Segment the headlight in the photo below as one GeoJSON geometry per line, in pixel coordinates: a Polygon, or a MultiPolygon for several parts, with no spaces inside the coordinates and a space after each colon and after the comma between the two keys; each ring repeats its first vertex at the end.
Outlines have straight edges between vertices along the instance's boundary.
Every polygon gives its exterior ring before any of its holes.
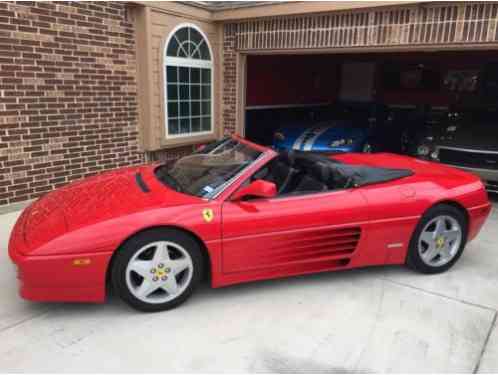
{"type": "Polygon", "coordinates": [[[274,137],[276,140],[283,141],[285,140],[285,138],[284,134],[280,132],[276,132],[275,134],[274,132],[274,137]]]}
{"type": "Polygon", "coordinates": [[[430,151],[430,150],[429,146],[425,145],[420,145],[417,149],[417,155],[421,156],[425,156],[429,155],[430,151]]]}
{"type": "Polygon", "coordinates": [[[438,160],[438,155],[439,157],[438,152],[438,150],[436,150],[431,153],[431,158],[437,160],[438,160]]]}
{"type": "Polygon", "coordinates": [[[330,145],[330,147],[338,147],[348,144],[346,145],[350,145],[354,143],[354,140],[352,139],[338,139],[340,140],[333,141],[330,145]]]}
{"type": "Polygon", "coordinates": [[[343,145],[347,142],[346,141],[345,139],[341,139],[333,141],[330,145],[332,147],[338,147],[343,145]]]}

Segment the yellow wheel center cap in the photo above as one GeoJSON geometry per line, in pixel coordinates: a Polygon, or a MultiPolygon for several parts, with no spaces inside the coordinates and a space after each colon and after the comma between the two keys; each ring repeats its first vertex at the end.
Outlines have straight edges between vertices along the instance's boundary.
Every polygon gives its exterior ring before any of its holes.
{"type": "Polygon", "coordinates": [[[443,247],[445,243],[445,238],[441,236],[437,238],[436,242],[436,246],[439,248],[443,247]]]}

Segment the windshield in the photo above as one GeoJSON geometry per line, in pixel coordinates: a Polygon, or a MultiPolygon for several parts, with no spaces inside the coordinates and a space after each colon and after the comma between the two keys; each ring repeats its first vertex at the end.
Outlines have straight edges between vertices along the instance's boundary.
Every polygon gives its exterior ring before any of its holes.
{"type": "Polygon", "coordinates": [[[226,138],[220,141],[209,144],[202,149],[188,156],[181,158],[175,162],[159,166],[155,171],[157,178],[167,186],[179,192],[205,198],[212,198],[228,184],[230,180],[254,162],[261,154],[261,152],[235,139],[230,138],[226,138]]]}

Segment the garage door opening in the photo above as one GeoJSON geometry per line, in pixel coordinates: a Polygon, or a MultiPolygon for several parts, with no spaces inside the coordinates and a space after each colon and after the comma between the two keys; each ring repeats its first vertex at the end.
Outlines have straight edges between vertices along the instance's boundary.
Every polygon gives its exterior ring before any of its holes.
{"type": "MultiPolygon", "coordinates": [[[[252,55],[247,56],[245,124],[245,135],[249,140],[273,147],[277,142],[275,137],[285,137],[295,129],[311,129],[298,142],[295,138],[284,147],[305,150],[313,150],[312,140],[318,140],[317,132],[323,132],[328,125],[365,128],[372,147],[377,151],[409,153],[410,141],[407,137],[420,136],[423,128],[444,121],[455,112],[463,110],[481,114],[488,122],[495,116],[498,94],[498,51],[444,51],[440,52],[419,52],[352,54],[252,55]]],[[[351,139],[330,139],[330,145],[334,143],[351,142],[351,139]]],[[[494,142],[498,151],[498,133],[494,133],[494,142]]],[[[470,144],[471,148],[484,146],[470,144]]]]}

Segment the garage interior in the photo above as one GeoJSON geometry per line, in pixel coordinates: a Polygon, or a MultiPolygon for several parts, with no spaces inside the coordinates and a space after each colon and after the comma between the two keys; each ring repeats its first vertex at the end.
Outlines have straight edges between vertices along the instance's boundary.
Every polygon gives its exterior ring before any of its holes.
{"type": "Polygon", "coordinates": [[[433,125],[447,118],[450,112],[471,110],[473,114],[482,113],[488,119],[493,119],[498,99],[498,51],[489,50],[479,51],[469,49],[464,51],[444,51],[336,54],[272,54],[247,56],[246,71],[245,136],[252,141],[271,146],[274,133],[283,126],[287,127],[299,124],[313,126],[322,121],[341,118],[349,120],[389,125],[384,143],[378,151],[405,152],[401,144],[401,138],[407,126],[421,127],[425,125],[433,125]]]}

